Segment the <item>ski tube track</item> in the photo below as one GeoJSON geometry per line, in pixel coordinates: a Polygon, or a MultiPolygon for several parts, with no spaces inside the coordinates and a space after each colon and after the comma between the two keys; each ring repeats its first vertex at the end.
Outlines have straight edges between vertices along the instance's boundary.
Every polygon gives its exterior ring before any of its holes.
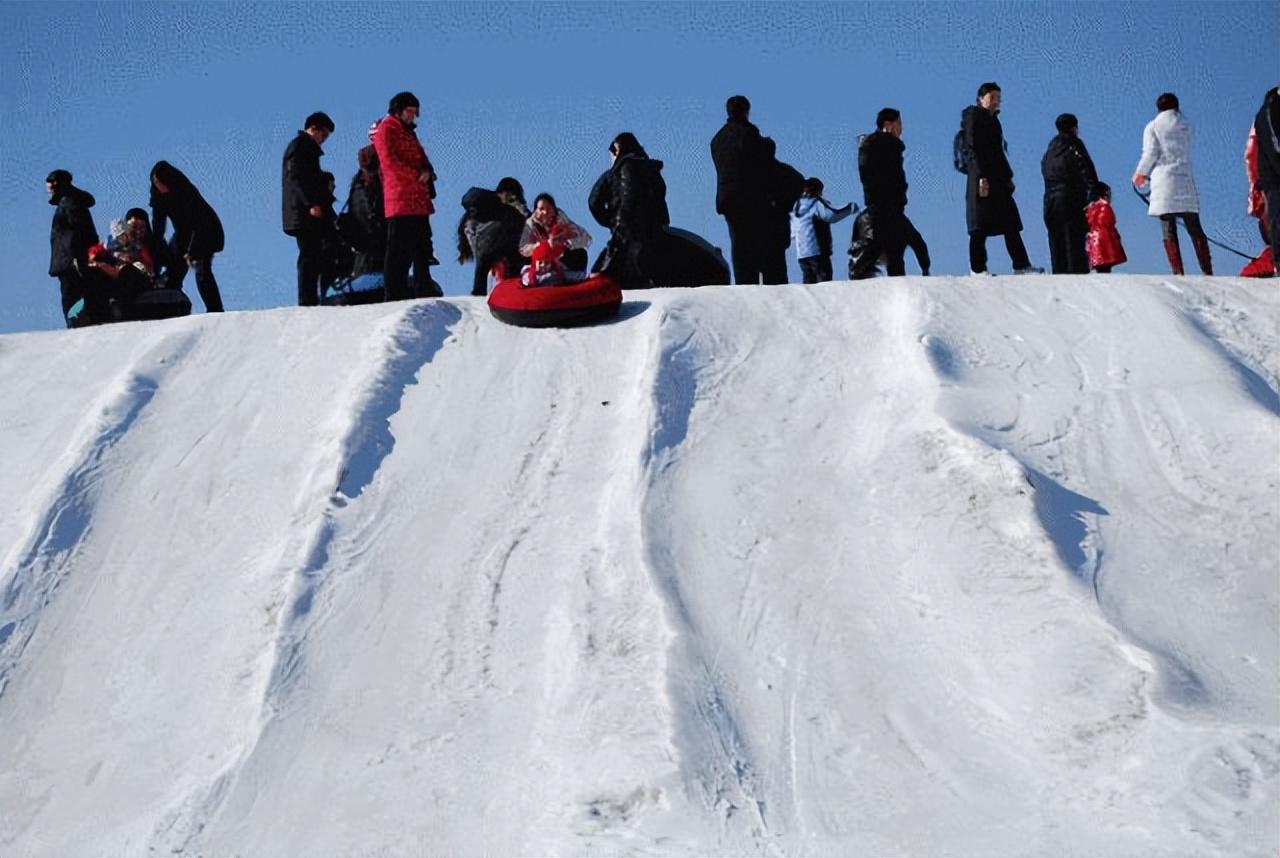
{"type": "Polygon", "coordinates": [[[681,749],[686,780],[699,783],[709,806],[720,813],[722,830],[742,808],[753,814],[757,835],[768,835],[767,807],[753,760],[753,755],[736,720],[729,695],[685,596],[678,564],[673,554],[669,518],[660,504],[670,492],[670,470],[677,462],[678,449],[687,439],[690,419],[697,396],[698,378],[703,356],[697,342],[696,322],[674,308],[665,314],[659,325],[657,369],[654,381],[654,426],[643,463],[648,485],[642,504],[642,529],[648,568],[676,626],[672,647],[681,647],[690,676],[681,678],[673,670],[668,680],[671,694],[685,722],[677,725],[677,747],[681,749]],[[716,764],[714,768],[698,764],[708,744],[716,764]]]}
{"type": "MultiPolygon", "coordinates": [[[[1157,666],[1161,688],[1167,699],[1177,707],[1190,709],[1211,703],[1210,694],[1203,680],[1179,653],[1136,637],[1121,625],[1107,606],[1104,587],[1104,561],[1106,553],[1090,520],[1110,514],[1099,501],[1072,491],[1060,482],[1032,466],[1017,451],[1002,443],[994,432],[978,424],[944,417],[956,431],[1012,458],[1022,471],[1025,479],[1032,488],[1033,508],[1038,521],[1060,560],[1077,582],[1087,587],[1102,617],[1123,637],[1149,654],[1157,666]]],[[[943,335],[925,333],[918,338],[933,369],[944,387],[961,388],[967,380],[959,352],[943,335]]]]}
{"type": "Polygon", "coordinates": [[[446,302],[429,301],[408,307],[391,333],[381,364],[377,366],[367,384],[368,396],[356,409],[347,432],[338,443],[337,458],[340,465],[329,498],[311,534],[307,537],[278,617],[272,665],[263,693],[258,721],[242,750],[203,788],[192,791],[163,817],[153,831],[153,839],[167,841],[166,848],[174,854],[185,854],[217,814],[241,772],[258,747],[271,721],[279,716],[304,670],[305,646],[317,597],[325,584],[332,547],[340,532],[338,512],[362,495],[396,445],[389,422],[400,409],[406,391],[417,383],[420,373],[446,344],[462,315],[458,308],[446,302]]]}
{"type": "Polygon", "coordinates": [[[1231,370],[1237,378],[1242,388],[1251,399],[1273,416],[1280,417],[1280,395],[1272,384],[1261,374],[1250,366],[1247,361],[1226,344],[1200,315],[1184,310],[1179,312],[1180,318],[1231,370]]]}
{"type": "Polygon", "coordinates": [[[130,430],[156,394],[167,375],[191,352],[199,336],[193,332],[166,336],[123,372],[96,405],[97,418],[72,445],[74,459],[50,494],[30,534],[4,564],[13,570],[0,577],[5,583],[0,595],[0,694],[1,698],[35,632],[41,617],[72,568],[72,562],[83,539],[92,531],[99,477],[113,449],[130,430]]]}

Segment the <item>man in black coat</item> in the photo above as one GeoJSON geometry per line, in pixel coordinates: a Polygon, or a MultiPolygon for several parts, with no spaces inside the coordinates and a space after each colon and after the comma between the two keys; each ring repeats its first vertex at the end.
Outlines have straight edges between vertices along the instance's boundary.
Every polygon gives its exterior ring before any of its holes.
{"type": "Polygon", "coordinates": [[[998,117],[1001,100],[1001,90],[995,82],[982,83],[978,91],[978,104],[967,107],[962,114],[962,127],[966,146],[971,154],[967,163],[966,218],[970,241],[969,251],[971,274],[987,274],[986,237],[1003,235],[1016,274],[1041,273],[1043,269],[1031,266],[1021,235],[1022,224],[1014,196],[1013,172],[1006,156],[1002,127],[998,117]]]}
{"type": "Polygon", "coordinates": [[[474,259],[472,295],[482,297],[487,294],[489,272],[501,261],[504,278],[517,277],[523,265],[530,261],[520,254],[520,241],[529,213],[525,200],[523,186],[513,177],[504,177],[493,190],[476,187],[470,188],[461,201],[464,212],[458,227],[459,263],[474,259]]]}
{"type": "Polygon", "coordinates": [[[150,176],[152,187],[150,202],[153,233],[162,240],[170,220],[173,224],[173,234],[170,240],[166,281],[168,288],[180,289],[189,269],[194,271],[197,288],[207,312],[223,312],[224,308],[212,266],[213,257],[225,248],[225,234],[221,221],[212,207],[186,175],[172,164],[162,160],[153,165],[150,176]]]}
{"type": "Polygon", "coordinates": [[[1270,242],[1276,265],[1280,267],[1280,86],[1268,91],[1255,119],[1255,128],[1258,151],[1258,185],[1265,198],[1270,242]]]}
{"type": "Polygon", "coordinates": [[[95,205],[95,198],[87,192],[74,186],[71,172],[57,168],[45,178],[49,204],[56,206],[51,227],[51,256],[49,275],[59,280],[64,318],[78,300],[85,299],[87,318],[102,322],[106,308],[105,294],[99,289],[88,264],[88,252],[99,240],[89,209],[95,205]]]}
{"type": "Polygon", "coordinates": [[[632,132],[622,132],[610,144],[611,167],[600,176],[590,192],[589,209],[599,224],[611,230],[610,238],[593,267],[593,271],[606,273],[626,289],[647,288],[660,284],[656,282],[657,267],[653,250],[663,239],[662,228],[670,223],[665,182],[661,174],[663,162],[649,157],[632,132]]]}
{"type": "Polygon", "coordinates": [[[1045,188],[1044,199],[1044,219],[1047,230],[1053,274],[1088,274],[1090,269],[1085,244],[1088,229],[1083,209],[1092,197],[1098,180],[1094,165],[1079,134],[1077,118],[1068,112],[1057,117],[1055,123],[1058,133],[1049,143],[1041,163],[1045,188]]]}
{"type": "Polygon", "coordinates": [[[795,199],[776,206],[770,192],[771,176],[776,160],[776,146],[772,140],[762,136],[758,128],[749,121],[750,103],[745,96],[735,95],[726,102],[727,121],[710,142],[711,153],[717,172],[716,212],[725,217],[729,232],[735,284],[782,283],[787,282],[785,254],[789,238],[785,217],[795,199]]]}
{"type": "Polygon", "coordinates": [[[888,277],[905,275],[904,254],[910,232],[914,233],[905,216],[908,185],[903,164],[905,147],[901,139],[903,125],[900,112],[893,108],[883,108],[876,116],[877,131],[863,139],[859,145],[858,160],[859,175],[864,189],[864,201],[875,240],[884,256],[888,277]]]}
{"type": "Polygon", "coordinates": [[[327,181],[320,167],[323,145],[335,128],[333,121],[324,112],[314,112],[305,119],[304,128],[288,144],[284,153],[282,168],[282,209],[283,231],[296,239],[298,247],[297,274],[298,306],[315,306],[319,304],[322,275],[326,257],[325,240],[330,195],[327,181]]]}

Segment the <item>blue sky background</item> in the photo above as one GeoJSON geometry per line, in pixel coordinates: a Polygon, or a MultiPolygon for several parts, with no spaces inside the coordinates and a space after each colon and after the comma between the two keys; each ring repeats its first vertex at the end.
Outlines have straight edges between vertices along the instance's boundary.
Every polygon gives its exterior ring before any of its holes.
{"type": "MultiPolygon", "coordinates": [[[[778,143],[779,157],[824,180],[832,202],[861,201],[854,140],[887,104],[903,111],[911,217],[932,247],[935,274],[967,272],[962,178],[951,166],[951,137],[981,81],[996,80],[1004,90],[1003,120],[1032,262],[1048,264],[1039,162],[1059,112],[1075,112],[1102,179],[1113,186],[1131,273],[1167,271],[1156,225],[1126,186],[1139,156],[1141,133],[1160,91],[1176,91],[1197,135],[1193,152],[1204,222],[1210,236],[1250,252],[1261,250],[1254,221],[1245,215],[1244,136],[1267,88],[1280,84],[1280,19],[1274,3],[584,3],[560,4],[7,3],[0,12],[0,332],[61,327],[56,281],[47,276],[49,221],[43,178],[53,168],[67,168],[99,201],[93,211],[100,234],[130,206],[147,205],[149,167],[163,157],[186,171],[223,218],[228,244],[213,266],[229,310],[291,305],[295,299],[296,243],[280,231],[280,158],[307,113],[324,109],[338,124],[322,162],[339,180],[339,206],[370,126],[397,90],[413,90],[423,103],[420,135],[440,176],[436,215],[437,279],[451,296],[468,291],[471,267],[456,264],[453,236],[464,190],[515,174],[530,196],[546,189],[601,242],[585,205],[589,187],[608,163],[607,144],[620,130],[634,131],[652,156],[664,160],[672,221],[728,249],[727,229],[714,211],[714,172],[707,143],[722,123],[724,99],[737,92],[751,98],[753,121],[778,143]]],[[[1235,274],[1244,261],[1215,247],[1218,272],[1235,274]]],[[[845,269],[848,223],[837,226],[836,273],[845,269]]],[[[1008,257],[998,239],[989,242],[994,272],[1008,271],[1008,257]]],[[[789,275],[800,278],[793,254],[788,253],[789,275]]],[[[186,290],[200,306],[190,274],[186,290]]]]}

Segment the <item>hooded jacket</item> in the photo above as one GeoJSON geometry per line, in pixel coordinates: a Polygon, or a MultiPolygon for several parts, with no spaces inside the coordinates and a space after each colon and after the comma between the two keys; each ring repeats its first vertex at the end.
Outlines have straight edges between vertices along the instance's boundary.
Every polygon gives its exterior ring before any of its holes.
{"type": "Polygon", "coordinates": [[[87,270],[89,249],[98,243],[98,235],[89,209],[97,202],[91,194],[68,183],[66,187],[57,192],[49,199],[49,203],[56,207],[52,219],[50,239],[51,251],[49,275],[54,277],[87,270]]]}
{"type": "Polygon", "coordinates": [[[830,224],[841,220],[853,214],[852,204],[836,210],[825,200],[818,197],[801,197],[792,208],[790,214],[790,235],[795,248],[797,259],[805,259],[820,256],[830,256],[832,252],[832,244],[830,224]]]}
{"type": "Polygon", "coordinates": [[[619,280],[625,288],[636,288],[648,285],[654,272],[644,257],[646,248],[657,243],[662,227],[670,223],[666,198],[666,185],[661,173],[664,162],[649,158],[642,150],[619,157],[608,171],[603,173],[592,188],[589,199],[589,209],[599,224],[611,230],[611,237],[592,270],[607,273],[619,280]]]}
{"type": "Polygon", "coordinates": [[[1077,136],[1060,132],[1049,143],[1041,162],[1041,168],[1045,186],[1044,201],[1044,216],[1046,221],[1053,220],[1065,221],[1074,218],[1081,218],[1086,204],[1092,196],[1097,182],[1096,170],[1084,144],[1077,136]]]}

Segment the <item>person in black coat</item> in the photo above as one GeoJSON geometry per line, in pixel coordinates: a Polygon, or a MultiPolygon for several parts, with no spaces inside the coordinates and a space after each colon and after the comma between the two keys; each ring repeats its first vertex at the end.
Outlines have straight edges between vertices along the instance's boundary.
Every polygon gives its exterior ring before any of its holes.
{"type": "Polygon", "coordinates": [[[473,186],[463,196],[461,202],[464,212],[458,225],[458,261],[463,264],[474,259],[473,287],[470,293],[474,296],[486,296],[488,287],[488,276],[495,265],[501,263],[502,277],[516,277],[529,260],[521,255],[519,244],[529,212],[522,185],[514,177],[504,177],[493,190],[473,186]]]}
{"type": "MultiPolygon", "coordinates": [[[[49,275],[59,280],[64,318],[76,303],[83,298],[90,318],[101,320],[106,309],[106,298],[88,264],[88,251],[100,241],[90,211],[97,201],[92,195],[72,184],[72,174],[66,170],[56,169],[45,178],[49,204],[55,206],[50,235],[51,251],[49,275]]],[[[72,320],[66,319],[69,328],[72,320]]]]}
{"type": "Polygon", "coordinates": [[[375,147],[371,143],[358,151],[358,170],[351,180],[344,214],[339,216],[339,226],[344,238],[355,251],[352,275],[357,276],[370,273],[379,273],[383,270],[386,245],[386,227],[381,176],[375,147]]]}
{"type": "Polygon", "coordinates": [[[1280,86],[1268,91],[1256,116],[1254,125],[1258,150],[1258,186],[1264,195],[1270,242],[1276,264],[1280,267],[1280,86]]]}
{"type": "Polygon", "coordinates": [[[726,103],[727,121],[711,140],[710,147],[717,174],[716,212],[724,216],[729,230],[735,284],[758,283],[775,284],[787,282],[785,250],[789,243],[788,213],[801,193],[798,187],[789,200],[776,199],[771,187],[776,159],[776,144],[749,121],[750,102],[745,96],[734,95],[726,103]]]}
{"type": "Polygon", "coordinates": [[[224,249],[224,231],[217,214],[196,188],[182,172],[166,161],[159,161],[153,167],[150,174],[152,189],[150,202],[153,232],[163,239],[169,219],[173,221],[174,231],[170,241],[168,287],[181,289],[188,268],[194,269],[197,287],[207,312],[223,312],[223,307],[217,283],[211,268],[213,256],[224,249]]]}
{"type": "Polygon", "coordinates": [[[305,119],[304,130],[298,132],[285,148],[282,164],[282,224],[284,233],[295,238],[298,246],[297,273],[298,306],[315,306],[319,304],[322,277],[325,264],[325,238],[328,233],[328,212],[331,207],[331,196],[320,165],[323,144],[335,129],[333,121],[324,112],[314,112],[305,119]]]}
{"type": "MultiPolygon", "coordinates": [[[[884,256],[888,277],[905,275],[904,254],[909,238],[914,239],[918,234],[905,217],[908,185],[903,164],[905,147],[901,139],[903,125],[900,112],[893,108],[883,108],[876,116],[877,131],[863,139],[859,146],[858,157],[859,174],[864,190],[864,200],[875,238],[884,256]]],[[[927,260],[923,267],[927,272],[927,260]]]]}
{"type": "Polygon", "coordinates": [[[1088,229],[1084,212],[1085,207],[1092,198],[1098,181],[1095,167],[1079,134],[1077,117],[1065,112],[1058,116],[1055,123],[1058,133],[1049,143],[1041,163],[1045,187],[1044,202],[1044,219],[1048,236],[1053,274],[1088,274],[1090,269],[1085,244],[1088,229]]]}
{"type": "Polygon", "coordinates": [[[978,93],[978,104],[967,107],[962,114],[962,127],[966,146],[971,154],[967,165],[966,214],[970,243],[969,251],[971,274],[987,273],[986,237],[1003,235],[1016,274],[1041,273],[1042,269],[1031,266],[1021,235],[1022,224],[1014,196],[1013,172],[1006,156],[1002,127],[998,117],[1001,100],[1001,90],[995,82],[981,84],[978,93]]]}
{"type": "Polygon", "coordinates": [[[610,143],[611,167],[600,176],[590,192],[589,209],[599,224],[611,230],[610,238],[593,267],[592,271],[603,272],[619,282],[624,289],[647,288],[656,285],[661,266],[653,250],[664,241],[663,227],[670,223],[666,197],[666,185],[661,173],[664,162],[650,158],[631,132],[622,132],[610,143]]]}

